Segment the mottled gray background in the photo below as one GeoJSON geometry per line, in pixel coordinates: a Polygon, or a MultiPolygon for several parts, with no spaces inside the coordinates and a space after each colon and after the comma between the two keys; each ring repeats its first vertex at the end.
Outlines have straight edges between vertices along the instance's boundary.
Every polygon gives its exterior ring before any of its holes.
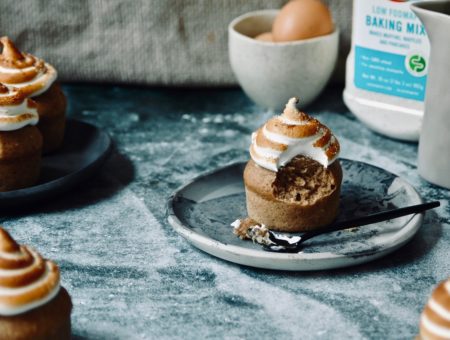
{"type": "Polygon", "coordinates": [[[201,173],[230,163],[247,159],[251,132],[272,114],[257,108],[239,89],[221,90],[205,89],[187,90],[91,85],[67,85],[63,87],[69,98],[69,115],[98,125],[110,133],[116,144],[116,150],[98,176],[53,201],[22,208],[20,214],[1,215],[0,221],[20,242],[32,245],[61,265],[63,284],[73,297],[73,332],[76,339],[210,339],[214,338],[345,339],[412,339],[418,332],[419,315],[435,283],[450,276],[450,220],[449,191],[432,186],[418,176],[416,167],[417,145],[391,140],[371,132],[352,116],[342,102],[340,88],[331,88],[308,110],[332,129],[340,140],[343,157],[369,162],[401,176],[415,186],[425,200],[442,199],[440,208],[426,214],[424,225],[409,244],[385,258],[358,267],[324,272],[297,273],[260,270],[228,263],[197,250],[175,233],[165,220],[165,200],[178,187],[201,173]]]}
{"type": "MultiPolygon", "coordinates": [[[[0,5],[0,35],[9,35],[24,50],[43,58],[56,66],[62,81],[98,81],[149,84],[180,85],[228,85],[237,83],[228,62],[227,39],[227,26],[232,19],[249,11],[268,8],[279,8],[288,0],[136,0],[132,1],[110,0],[37,0],[31,1],[1,0],[0,5]]],[[[350,45],[352,0],[327,0],[336,22],[341,31],[341,50],[336,80],[343,81],[344,63],[350,45]]]]}

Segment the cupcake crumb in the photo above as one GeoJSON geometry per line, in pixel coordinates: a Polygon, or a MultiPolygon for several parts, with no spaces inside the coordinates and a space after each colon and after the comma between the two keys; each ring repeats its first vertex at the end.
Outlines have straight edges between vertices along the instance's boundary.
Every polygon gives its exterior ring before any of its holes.
{"type": "Polygon", "coordinates": [[[269,230],[264,224],[260,224],[251,218],[248,217],[243,219],[238,219],[230,224],[234,229],[233,231],[236,236],[243,240],[251,240],[255,243],[265,245],[269,245],[273,243],[269,237],[269,230]]]}

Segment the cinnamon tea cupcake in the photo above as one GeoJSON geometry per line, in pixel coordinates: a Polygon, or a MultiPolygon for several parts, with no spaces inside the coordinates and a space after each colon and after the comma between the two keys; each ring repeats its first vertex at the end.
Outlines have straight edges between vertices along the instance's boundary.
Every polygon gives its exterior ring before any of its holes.
{"type": "Polygon", "coordinates": [[[0,83],[0,191],[8,191],[27,187],[33,185],[38,179],[40,173],[40,169],[42,145],[42,138],[41,134],[35,125],[37,124],[39,119],[35,103],[24,95],[20,90],[13,88],[9,88],[0,83]]]}
{"type": "Polygon", "coordinates": [[[450,339],[450,278],[449,278],[438,285],[433,292],[424,309],[421,315],[420,324],[420,334],[418,339],[439,340],[450,339]]]}
{"type": "Polygon", "coordinates": [[[57,77],[57,72],[53,66],[30,54],[19,51],[13,43],[8,37],[1,37],[0,44],[3,48],[0,57],[0,81],[6,85],[18,88],[28,97],[32,98],[36,103],[39,116],[39,122],[38,127],[43,136],[43,152],[48,153],[58,149],[62,144],[66,119],[65,115],[67,103],[64,95],[59,85],[55,82],[57,77]]]}
{"type": "Polygon", "coordinates": [[[298,98],[291,98],[288,103],[282,115],[274,117],[252,135],[252,143],[250,149],[251,160],[247,163],[244,173],[244,178],[248,216],[253,220],[274,230],[290,232],[306,231],[319,228],[333,222],[338,212],[340,190],[342,178],[342,171],[338,158],[340,146],[336,138],[327,127],[297,108],[298,98]]]}
{"type": "Polygon", "coordinates": [[[22,340],[26,339],[41,340],[65,340],[71,338],[71,323],[70,316],[72,308],[71,298],[65,289],[60,286],[60,274],[58,266],[53,262],[45,259],[37,252],[28,246],[18,245],[4,229],[0,227],[0,340],[22,340]]]}

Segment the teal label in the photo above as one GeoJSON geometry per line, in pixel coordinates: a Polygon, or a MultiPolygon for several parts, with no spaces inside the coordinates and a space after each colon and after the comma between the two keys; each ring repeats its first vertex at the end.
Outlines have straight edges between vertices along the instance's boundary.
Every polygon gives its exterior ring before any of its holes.
{"type": "Polygon", "coordinates": [[[358,46],[355,46],[355,86],[361,89],[420,101],[424,101],[426,84],[426,71],[427,67],[425,57],[419,53],[414,53],[408,56],[384,52],[358,46]]]}
{"type": "Polygon", "coordinates": [[[403,1],[373,0],[354,0],[353,42],[355,47],[354,82],[356,87],[365,90],[424,102],[429,56],[429,43],[424,26],[410,9],[410,2],[403,1]]]}

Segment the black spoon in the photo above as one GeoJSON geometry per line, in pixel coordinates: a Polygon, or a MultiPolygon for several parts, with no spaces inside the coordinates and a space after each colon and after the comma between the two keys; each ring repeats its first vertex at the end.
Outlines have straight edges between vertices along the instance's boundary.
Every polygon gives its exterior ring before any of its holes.
{"type": "Polygon", "coordinates": [[[375,213],[367,216],[351,219],[344,221],[340,221],[330,224],[329,226],[319,230],[306,232],[298,236],[287,237],[283,236],[281,237],[275,233],[269,230],[269,239],[274,244],[264,245],[263,249],[270,252],[291,253],[298,253],[301,249],[301,245],[306,241],[316,236],[323,234],[351,228],[367,225],[400,217],[412,214],[423,213],[421,212],[441,206],[439,201],[434,201],[426,203],[395,209],[375,213]]]}

